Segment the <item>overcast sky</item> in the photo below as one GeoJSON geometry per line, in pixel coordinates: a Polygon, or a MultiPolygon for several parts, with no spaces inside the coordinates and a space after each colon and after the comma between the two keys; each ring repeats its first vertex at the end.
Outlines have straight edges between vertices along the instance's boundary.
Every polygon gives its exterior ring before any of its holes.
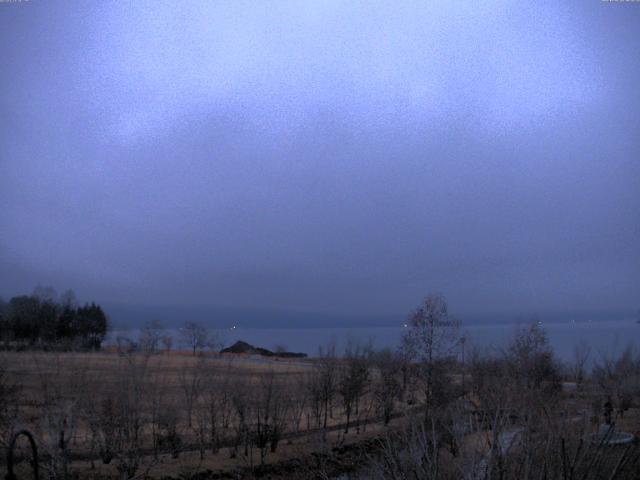
{"type": "Polygon", "coordinates": [[[343,315],[406,313],[430,291],[444,292],[455,312],[471,313],[633,309],[640,307],[640,3],[603,2],[599,0],[384,2],[157,2],[62,2],[33,0],[0,5],[0,293],[5,299],[41,284],[74,289],[81,299],[133,305],[196,305],[295,310],[343,315]]]}

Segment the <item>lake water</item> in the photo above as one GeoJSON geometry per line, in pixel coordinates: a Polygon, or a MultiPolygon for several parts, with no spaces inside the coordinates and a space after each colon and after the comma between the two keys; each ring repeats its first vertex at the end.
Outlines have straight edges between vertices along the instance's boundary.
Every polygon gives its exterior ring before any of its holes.
{"type": "MultiPolygon", "coordinates": [[[[388,347],[396,348],[405,329],[401,327],[378,327],[360,328],[302,328],[296,329],[240,328],[225,330],[217,330],[224,345],[228,346],[238,340],[242,340],[256,346],[274,349],[278,346],[284,346],[289,351],[306,353],[311,356],[316,355],[320,346],[325,346],[334,341],[340,353],[350,339],[362,342],[370,342],[377,348],[388,347]]],[[[619,354],[628,345],[633,345],[636,349],[640,348],[640,325],[633,320],[622,321],[549,323],[542,325],[557,356],[565,360],[571,360],[576,344],[582,341],[586,342],[592,349],[592,356],[596,357],[602,354],[619,354]]],[[[465,347],[469,352],[472,345],[486,347],[501,348],[511,339],[517,327],[517,324],[481,324],[461,327],[461,332],[468,339],[465,347]]],[[[136,330],[112,332],[107,342],[112,343],[118,335],[124,335],[135,340],[140,333],[136,330]]],[[[184,348],[178,330],[168,330],[167,333],[173,336],[175,348],[184,348]]]]}

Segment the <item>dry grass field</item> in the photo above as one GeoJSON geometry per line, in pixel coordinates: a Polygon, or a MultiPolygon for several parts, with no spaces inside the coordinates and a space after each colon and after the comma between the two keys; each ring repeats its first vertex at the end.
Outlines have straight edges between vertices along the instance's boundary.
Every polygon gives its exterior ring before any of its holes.
{"type": "MultiPolygon", "coordinates": [[[[548,478],[625,479],[640,461],[638,441],[622,447],[606,447],[592,441],[605,422],[615,423],[616,431],[640,435],[640,405],[636,390],[638,374],[617,362],[608,374],[603,369],[583,379],[580,386],[553,373],[549,378],[529,387],[530,373],[540,369],[513,368],[514,363],[490,357],[474,359],[463,371],[456,363],[432,371],[434,391],[428,392],[420,364],[399,363],[381,352],[357,352],[339,359],[333,355],[305,360],[239,355],[172,353],[64,352],[30,352],[0,353],[0,437],[3,447],[0,476],[4,478],[8,469],[4,457],[11,432],[27,428],[37,440],[42,478],[60,479],[209,478],[332,478],[349,471],[359,471],[359,478],[403,478],[404,473],[417,469],[419,478],[450,479],[489,468],[506,478],[535,478],[539,469],[557,472],[548,478]],[[563,477],[569,461],[564,446],[572,454],[576,476],[563,477]],[[425,410],[426,395],[431,395],[431,407],[425,410]]],[[[29,478],[27,442],[22,437],[17,448],[17,478],[29,478]]]]}
{"type": "Polygon", "coordinates": [[[351,428],[345,433],[345,413],[334,391],[328,403],[325,423],[321,394],[314,396],[310,385],[319,372],[313,360],[284,359],[237,355],[208,355],[194,356],[182,351],[152,355],[136,354],[121,355],[114,352],[84,353],[6,352],[1,355],[7,383],[17,387],[11,407],[14,417],[13,430],[26,428],[36,436],[42,463],[53,473],[62,471],[83,477],[127,477],[142,475],[158,478],[165,476],[184,477],[199,471],[229,471],[300,458],[312,452],[363,441],[384,431],[372,392],[363,390],[357,410],[350,415],[351,428]]]}

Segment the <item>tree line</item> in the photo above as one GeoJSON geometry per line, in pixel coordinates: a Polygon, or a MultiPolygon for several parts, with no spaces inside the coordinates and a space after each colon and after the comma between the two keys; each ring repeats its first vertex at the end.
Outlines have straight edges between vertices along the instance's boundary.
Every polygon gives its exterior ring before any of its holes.
{"type": "Polygon", "coordinates": [[[101,306],[93,302],[78,306],[74,293],[69,290],[58,296],[52,288],[44,287],[37,287],[32,294],[13,297],[6,303],[0,299],[0,345],[6,349],[22,349],[27,348],[96,350],[100,348],[108,330],[108,319],[101,306]]]}

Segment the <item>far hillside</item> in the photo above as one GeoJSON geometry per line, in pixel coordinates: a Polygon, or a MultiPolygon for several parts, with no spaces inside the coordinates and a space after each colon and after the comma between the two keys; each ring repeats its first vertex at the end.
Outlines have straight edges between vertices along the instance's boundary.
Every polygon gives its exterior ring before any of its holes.
{"type": "Polygon", "coordinates": [[[297,353],[285,351],[280,351],[274,352],[265,348],[255,347],[244,341],[237,341],[231,346],[221,350],[221,353],[241,354],[258,355],[269,357],[298,358],[303,358],[307,357],[307,353],[297,353]]]}

